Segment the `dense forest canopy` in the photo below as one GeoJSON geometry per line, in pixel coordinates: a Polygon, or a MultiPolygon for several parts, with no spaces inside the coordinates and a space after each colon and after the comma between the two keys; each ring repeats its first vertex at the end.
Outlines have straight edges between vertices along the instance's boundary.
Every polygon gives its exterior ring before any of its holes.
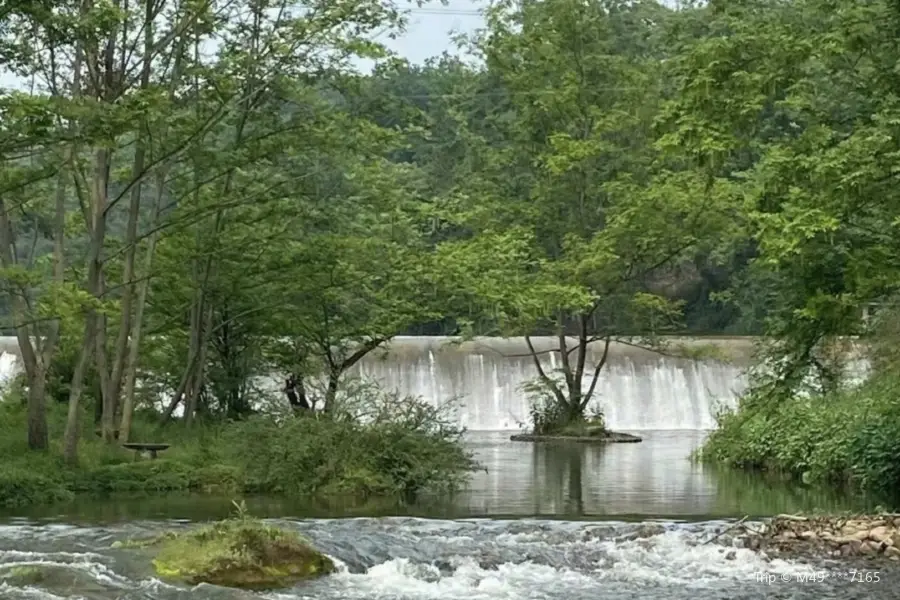
{"type": "Polygon", "coordinates": [[[182,403],[188,424],[198,414],[239,416],[251,409],[255,376],[275,370],[305,381],[324,374],[323,406],[335,411],[342,376],[368,352],[402,333],[559,336],[560,372],[545,373],[534,352],[538,390],[564,409],[562,419],[583,415],[605,363],[589,364],[587,346],[631,335],[653,340],[670,332],[768,334],[777,338],[782,381],[800,381],[809,370],[828,375],[819,347],[829,336],[861,334],[860,307],[889,301],[897,289],[900,207],[895,200],[899,9],[891,2],[726,0],[669,7],[651,0],[552,0],[492,3],[483,30],[461,41],[459,50],[413,66],[372,40],[376,32],[402,30],[403,8],[385,0],[291,3],[274,0],[88,0],[3,5],[0,23],[0,62],[29,86],[0,96],[0,239],[5,325],[19,340],[26,372],[32,448],[46,447],[45,396],[68,401],[74,419],[66,437],[67,456],[74,457],[81,396],[94,400],[107,438],[118,428],[127,439],[138,379],[172,396],[165,419],[182,403]],[[360,58],[376,61],[369,74],[351,68],[360,58]]]}

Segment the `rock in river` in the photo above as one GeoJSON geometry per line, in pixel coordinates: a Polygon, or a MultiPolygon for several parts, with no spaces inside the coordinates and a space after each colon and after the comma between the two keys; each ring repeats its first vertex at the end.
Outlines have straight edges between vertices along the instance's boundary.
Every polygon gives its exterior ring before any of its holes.
{"type": "Polygon", "coordinates": [[[248,589],[271,589],[288,587],[299,581],[332,573],[336,568],[330,559],[310,546],[308,542],[295,533],[267,525],[255,519],[239,518],[214,523],[196,530],[164,535],[143,545],[158,547],[158,551],[153,563],[156,573],[162,578],[192,584],[207,583],[221,586],[248,589]]]}

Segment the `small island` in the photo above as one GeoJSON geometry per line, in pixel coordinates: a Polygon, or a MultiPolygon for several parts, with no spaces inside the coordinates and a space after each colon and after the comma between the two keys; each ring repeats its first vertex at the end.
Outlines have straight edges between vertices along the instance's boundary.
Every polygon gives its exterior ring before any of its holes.
{"type": "Polygon", "coordinates": [[[510,440],[516,442],[570,442],[588,444],[623,443],[638,443],[643,441],[641,437],[627,433],[612,431],[606,428],[603,418],[598,416],[590,419],[577,419],[566,424],[548,423],[538,423],[531,432],[511,435],[510,440]]]}
{"type": "Polygon", "coordinates": [[[117,547],[145,548],[152,547],[158,550],[152,562],[156,574],[166,580],[194,585],[205,583],[226,587],[255,590],[275,589],[289,587],[300,581],[327,575],[336,570],[332,560],[314,548],[297,533],[268,525],[259,520],[243,516],[239,516],[185,532],[167,532],[152,539],[132,541],[116,544],[117,547]]]}

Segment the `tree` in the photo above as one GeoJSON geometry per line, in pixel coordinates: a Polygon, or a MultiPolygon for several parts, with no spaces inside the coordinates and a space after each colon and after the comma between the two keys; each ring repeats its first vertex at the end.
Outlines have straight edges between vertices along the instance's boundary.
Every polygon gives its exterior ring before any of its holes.
{"type": "Polygon", "coordinates": [[[581,419],[595,391],[611,341],[630,334],[658,334],[677,321],[679,304],[646,290],[652,276],[717,230],[725,214],[719,209],[730,193],[728,186],[704,172],[685,168],[684,161],[660,156],[654,148],[652,123],[663,96],[662,55],[646,41],[655,38],[664,10],[654,3],[549,1],[499,4],[489,13],[487,33],[474,42],[485,58],[487,72],[500,83],[507,96],[492,116],[492,124],[502,136],[502,144],[485,145],[478,178],[460,190],[470,198],[467,212],[460,219],[476,236],[443,244],[442,255],[447,263],[457,263],[458,304],[474,304],[504,335],[525,335],[538,375],[539,387],[555,407],[554,427],[581,419]],[[547,373],[529,336],[541,329],[555,334],[561,366],[560,374],[547,373]],[[597,364],[588,364],[588,345],[600,341],[606,350],[597,364]]]}
{"type": "MultiPolygon", "coordinates": [[[[169,414],[183,401],[187,424],[197,415],[213,367],[209,358],[211,347],[222,365],[225,357],[215,335],[248,325],[247,315],[235,315],[231,307],[253,294],[242,282],[255,265],[250,257],[272,239],[253,237],[251,223],[276,232],[287,219],[311,211],[296,186],[318,167],[301,161],[315,153],[296,152],[293,162],[281,159],[286,148],[305,148],[312,128],[321,139],[335,139],[340,109],[322,102],[322,81],[339,76],[354,57],[384,57],[383,47],[369,40],[371,32],[403,22],[392,3],[364,0],[348,4],[314,3],[298,14],[289,3],[274,1],[221,5],[205,2],[77,3],[12,10],[3,27],[3,56],[18,75],[41,82],[30,94],[5,94],[2,153],[4,182],[23,199],[47,197],[47,181],[56,183],[56,220],[36,211],[17,224],[10,204],[0,205],[4,267],[20,341],[27,366],[34,417],[29,435],[35,448],[47,446],[43,391],[63,316],[85,316],[85,327],[68,332],[81,338],[71,371],[65,452],[68,462],[76,461],[81,395],[87,380],[97,378],[100,422],[105,440],[129,437],[140,363],[161,346],[153,334],[164,332],[185,360],[169,372],[179,371],[169,414]],[[56,245],[55,261],[25,266],[16,250],[24,231],[46,234],[56,245]],[[206,57],[200,49],[212,39],[218,44],[214,55],[206,57]],[[62,221],[63,210],[77,209],[81,218],[62,221]],[[64,271],[63,250],[72,253],[71,269],[64,271]],[[324,117],[310,122],[310,113],[326,107],[324,117]],[[159,290],[159,284],[173,284],[174,289],[159,290]]],[[[253,332],[269,331],[254,314],[253,332]]],[[[332,149],[320,147],[314,150],[324,156],[332,149]]],[[[267,285],[284,275],[271,273],[267,285]]]]}
{"type": "Polygon", "coordinates": [[[763,383],[773,391],[791,392],[813,380],[817,389],[833,390],[841,382],[842,354],[828,352],[836,336],[861,333],[860,306],[892,296],[898,285],[897,239],[898,209],[893,161],[899,151],[896,140],[897,106],[893,99],[897,79],[893,67],[898,57],[895,33],[900,16],[896,6],[888,2],[857,3],[816,0],[788,3],[764,1],[713,4],[706,34],[685,48],[671,65],[679,80],[679,92],[666,113],[671,126],[670,142],[701,156],[708,162],[731,166],[746,199],[748,233],[759,247],[753,270],[765,277],[773,308],[765,331],[775,341],[770,350],[775,368],[763,383]]]}

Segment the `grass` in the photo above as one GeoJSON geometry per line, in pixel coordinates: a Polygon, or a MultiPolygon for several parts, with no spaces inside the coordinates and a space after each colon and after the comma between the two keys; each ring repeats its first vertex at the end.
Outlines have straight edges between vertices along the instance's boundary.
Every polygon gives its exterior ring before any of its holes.
{"type": "Polygon", "coordinates": [[[163,442],[172,445],[155,460],[135,459],[135,453],[102,441],[94,434],[93,419],[85,411],[79,447],[79,465],[72,469],[61,460],[66,407],[58,403],[48,407],[51,448],[45,452],[29,452],[26,443],[26,415],[22,403],[12,400],[0,403],[0,509],[59,503],[72,500],[76,495],[105,496],[118,493],[138,493],[197,492],[215,494],[279,494],[303,496],[339,495],[364,500],[374,497],[409,497],[421,492],[450,490],[465,481],[475,465],[455,435],[388,424],[373,426],[324,419],[288,418],[282,421],[261,417],[238,422],[200,423],[189,429],[177,422],[160,429],[154,417],[137,413],[130,441],[163,442]]]}

